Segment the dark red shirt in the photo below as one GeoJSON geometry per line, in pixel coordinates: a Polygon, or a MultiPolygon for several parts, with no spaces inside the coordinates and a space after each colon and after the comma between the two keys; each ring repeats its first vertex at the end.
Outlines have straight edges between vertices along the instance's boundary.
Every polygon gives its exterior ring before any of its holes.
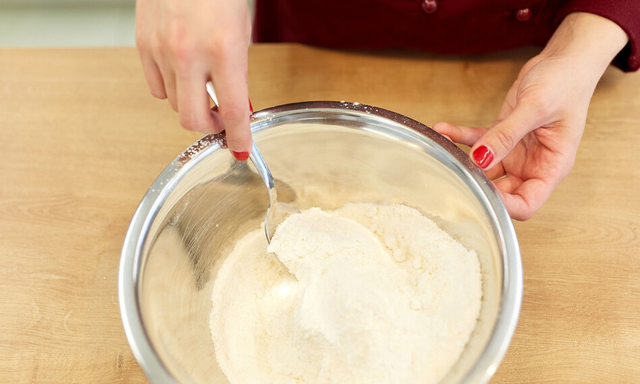
{"type": "Polygon", "coordinates": [[[640,0],[392,0],[256,0],[256,14],[254,26],[254,42],[297,42],[312,45],[343,49],[374,49],[401,47],[447,54],[473,54],[504,50],[531,45],[542,46],[546,43],[565,16],[573,12],[588,12],[608,18],[622,27],[630,38],[630,42],[614,60],[613,64],[626,71],[636,71],[640,66],[640,0]]]}

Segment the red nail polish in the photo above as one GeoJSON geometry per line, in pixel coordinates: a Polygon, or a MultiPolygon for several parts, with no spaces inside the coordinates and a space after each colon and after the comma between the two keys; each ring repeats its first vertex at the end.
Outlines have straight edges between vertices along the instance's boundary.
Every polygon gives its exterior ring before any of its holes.
{"type": "Polygon", "coordinates": [[[246,161],[249,157],[249,153],[245,151],[232,151],[232,153],[236,160],[241,161],[246,161]]]}
{"type": "Polygon", "coordinates": [[[251,101],[249,99],[249,105],[251,113],[252,113],[254,112],[251,101]]]}
{"type": "Polygon", "coordinates": [[[491,163],[494,158],[493,154],[489,148],[483,145],[476,149],[473,153],[473,158],[477,165],[484,169],[491,163]]]}

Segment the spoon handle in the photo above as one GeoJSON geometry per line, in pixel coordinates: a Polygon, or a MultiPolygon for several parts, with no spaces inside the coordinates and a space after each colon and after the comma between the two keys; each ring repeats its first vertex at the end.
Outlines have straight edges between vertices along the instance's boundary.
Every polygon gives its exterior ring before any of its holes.
{"type": "Polygon", "coordinates": [[[271,195],[271,191],[275,191],[275,185],[274,180],[270,171],[254,141],[252,145],[252,150],[249,158],[252,162],[258,172],[263,180],[271,195]]]}
{"type": "Polygon", "coordinates": [[[219,103],[215,90],[211,81],[208,81],[206,84],[206,88],[207,92],[212,100],[216,106],[219,106],[219,103]]]}

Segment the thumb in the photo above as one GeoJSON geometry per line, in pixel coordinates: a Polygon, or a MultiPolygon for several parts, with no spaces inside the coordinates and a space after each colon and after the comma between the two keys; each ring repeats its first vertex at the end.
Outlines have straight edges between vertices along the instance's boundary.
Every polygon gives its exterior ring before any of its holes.
{"type": "Polygon", "coordinates": [[[516,106],[516,108],[503,120],[490,129],[480,138],[476,142],[472,147],[469,153],[472,161],[484,170],[488,170],[503,160],[524,136],[528,133],[542,125],[540,119],[532,109],[525,106],[516,106]]]}

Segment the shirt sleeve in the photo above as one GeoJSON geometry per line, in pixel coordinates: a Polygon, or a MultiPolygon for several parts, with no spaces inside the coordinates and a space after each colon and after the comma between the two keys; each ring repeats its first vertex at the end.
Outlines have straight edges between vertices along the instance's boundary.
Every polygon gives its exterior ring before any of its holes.
{"type": "Polygon", "coordinates": [[[583,12],[595,14],[611,20],[620,26],[627,34],[629,38],[629,42],[619,53],[611,63],[626,72],[637,71],[640,67],[640,1],[636,0],[570,0],[568,1],[563,1],[556,15],[556,21],[558,24],[569,14],[575,12],[583,12]]]}

